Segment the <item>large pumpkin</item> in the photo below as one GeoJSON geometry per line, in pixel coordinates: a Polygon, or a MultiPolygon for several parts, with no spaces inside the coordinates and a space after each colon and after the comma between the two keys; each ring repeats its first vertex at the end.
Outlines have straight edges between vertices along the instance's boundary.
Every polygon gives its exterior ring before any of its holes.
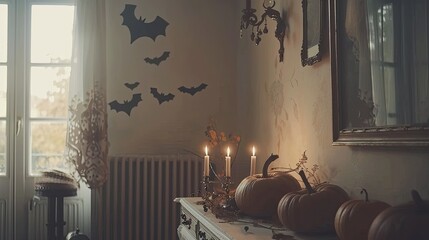
{"type": "Polygon", "coordinates": [[[284,226],[296,232],[309,233],[317,233],[334,232],[334,221],[335,215],[338,209],[345,201],[349,200],[348,194],[343,189],[338,186],[326,183],[318,185],[313,188],[309,183],[303,171],[298,172],[302,178],[305,185],[306,189],[296,192],[286,194],[280,201],[278,207],[278,213],[279,219],[284,226]]]}
{"type": "Polygon", "coordinates": [[[286,173],[278,172],[272,173],[268,173],[268,168],[269,164],[278,158],[278,155],[271,155],[264,164],[263,173],[249,176],[242,180],[238,186],[235,193],[235,199],[237,206],[240,210],[242,212],[250,216],[257,217],[276,217],[277,206],[280,199],[287,193],[301,189],[300,185],[294,177],[286,173]]]}
{"type": "Polygon", "coordinates": [[[369,200],[367,191],[363,188],[360,194],[365,193],[365,200],[350,200],[342,204],[338,210],[335,217],[335,229],[338,236],[341,240],[362,240],[367,239],[369,229],[372,223],[376,216],[384,210],[390,207],[390,205],[386,203],[381,201],[369,200]]]}
{"type": "Polygon", "coordinates": [[[396,206],[386,209],[375,218],[370,228],[368,238],[370,240],[418,240],[429,239],[429,201],[423,201],[417,191],[413,190],[412,193],[413,202],[396,206]]]}

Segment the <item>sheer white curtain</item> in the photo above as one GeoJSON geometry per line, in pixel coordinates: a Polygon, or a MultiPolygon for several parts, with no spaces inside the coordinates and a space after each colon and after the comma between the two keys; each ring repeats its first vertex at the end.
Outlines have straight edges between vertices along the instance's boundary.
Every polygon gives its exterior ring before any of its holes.
{"type": "Polygon", "coordinates": [[[368,41],[368,32],[367,28],[368,24],[367,17],[367,0],[354,0],[347,2],[346,14],[345,23],[345,29],[348,36],[352,41],[354,46],[353,52],[359,65],[359,88],[361,96],[359,97],[363,98],[366,97],[367,99],[371,97],[372,86],[371,85],[371,72],[370,53],[368,41]]]}
{"type": "Polygon", "coordinates": [[[404,125],[425,122],[418,119],[417,108],[420,102],[418,92],[420,88],[419,84],[422,80],[427,82],[427,37],[425,36],[428,26],[426,18],[427,14],[427,4],[423,1],[397,1],[389,2],[378,0],[368,1],[369,22],[369,33],[371,49],[371,68],[374,102],[377,111],[376,118],[376,126],[397,125],[404,125]]]}
{"type": "Polygon", "coordinates": [[[356,62],[358,65],[358,73],[357,78],[358,88],[356,93],[351,93],[356,95],[352,96],[355,101],[352,106],[357,112],[351,120],[353,126],[355,125],[360,127],[365,126],[373,126],[374,122],[373,101],[375,96],[373,96],[373,88],[374,88],[371,75],[371,63],[368,33],[368,21],[367,14],[368,16],[367,8],[368,0],[349,0],[347,3],[345,21],[345,30],[348,37],[353,43],[353,52],[356,62]]]}
{"type": "Polygon", "coordinates": [[[67,133],[66,154],[66,160],[73,165],[76,172],[82,181],[86,183],[92,190],[101,187],[107,179],[107,160],[108,148],[107,125],[106,82],[106,25],[105,0],[77,0],[75,10],[72,65],[70,84],[69,117],[67,133]]]}

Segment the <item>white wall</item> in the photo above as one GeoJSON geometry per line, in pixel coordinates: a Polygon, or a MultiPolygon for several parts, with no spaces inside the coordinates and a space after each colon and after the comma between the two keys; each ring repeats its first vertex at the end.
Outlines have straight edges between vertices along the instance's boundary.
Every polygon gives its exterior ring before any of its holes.
{"type": "MultiPolygon", "coordinates": [[[[359,197],[360,188],[365,187],[372,198],[386,201],[391,204],[396,204],[410,200],[410,189],[417,189],[424,198],[429,199],[429,149],[393,148],[357,148],[332,146],[332,106],[330,61],[329,50],[324,53],[322,62],[310,67],[301,67],[300,56],[302,40],[302,14],[301,1],[293,0],[276,1],[286,13],[289,27],[288,34],[285,40],[285,62],[278,63],[278,42],[273,35],[264,36],[260,46],[254,46],[248,38],[239,41],[238,54],[238,118],[240,131],[246,133],[244,145],[256,144],[259,150],[258,157],[258,169],[262,169],[263,160],[272,152],[279,154],[280,158],[274,166],[295,166],[303,151],[307,149],[308,165],[319,164],[321,168],[318,172],[322,179],[340,185],[353,197],[359,197]]],[[[262,5],[262,0],[253,0],[252,5],[262,5]]],[[[272,32],[275,26],[271,24],[269,28],[272,32]]],[[[242,9],[245,1],[241,1],[242,9]]]]}
{"type": "Polygon", "coordinates": [[[133,93],[142,93],[142,101],[131,113],[131,118],[123,112],[109,111],[110,155],[152,153],[158,154],[176,153],[185,149],[194,151],[202,155],[205,129],[210,117],[214,117],[220,125],[227,129],[235,129],[235,84],[236,68],[234,35],[238,34],[236,29],[238,24],[233,21],[235,12],[235,3],[229,0],[204,1],[196,0],[177,1],[157,0],[138,0],[125,1],[108,0],[108,7],[108,96],[108,102],[130,100],[133,93]],[[121,13],[126,3],[137,5],[135,13],[136,17],[146,18],[146,22],[151,22],[157,15],[169,22],[165,36],[158,36],[155,42],[146,37],[137,39],[132,45],[128,28],[122,25],[121,13]],[[150,87],[156,87],[161,92],[175,94],[174,100],[160,105],[150,94],[150,87]],[[209,84],[207,88],[193,96],[183,94],[176,89],[181,86],[195,86],[201,83],[209,84]],[[159,56],[165,51],[171,51],[170,57],[158,66],[145,63],[143,58],[159,56]],[[132,83],[137,81],[141,83],[133,92],[125,87],[123,83],[132,83]]]}

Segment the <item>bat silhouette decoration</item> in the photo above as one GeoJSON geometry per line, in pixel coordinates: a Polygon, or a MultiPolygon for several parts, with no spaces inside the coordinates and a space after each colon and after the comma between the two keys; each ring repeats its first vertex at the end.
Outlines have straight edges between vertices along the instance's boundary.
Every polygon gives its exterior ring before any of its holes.
{"type": "Polygon", "coordinates": [[[132,109],[138,105],[141,100],[142,102],[141,93],[138,94],[133,94],[132,98],[130,101],[126,100],[122,103],[120,103],[116,100],[113,101],[109,103],[111,110],[116,110],[116,112],[124,112],[130,116],[132,109]]]}
{"type": "Polygon", "coordinates": [[[139,82],[135,82],[133,83],[125,83],[124,85],[131,90],[135,89],[140,83],[139,82]]]}
{"type": "Polygon", "coordinates": [[[159,93],[157,88],[151,88],[151,94],[158,100],[159,104],[162,104],[164,102],[169,101],[174,99],[175,95],[174,95],[170,93],[166,94],[162,93],[159,93]]]}
{"type": "Polygon", "coordinates": [[[195,87],[190,87],[190,88],[183,86],[179,87],[178,90],[183,93],[187,93],[193,96],[194,95],[198,92],[199,92],[205,89],[208,85],[204,83],[200,84],[199,86],[195,87]]]}
{"type": "Polygon", "coordinates": [[[158,16],[151,22],[146,22],[146,19],[141,20],[141,16],[138,20],[135,15],[135,11],[136,5],[129,4],[125,4],[125,7],[123,11],[120,15],[123,17],[123,21],[122,25],[127,26],[130,32],[131,38],[131,44],[136,40],[141,37],[148,37],[155,41],[156,37],[160,35],[166,36],[166,29],[169,23],[162,18],[158,16]]]}
{"type": "Polygon", "coordinates": [[[164,51],[162,55],[160,57],[156,57],[152,58],[147,57],[143,60],[147,63],[152,64],[156,64],[158,66],[161,62],[166,60],[170,55],[170,52],[168,51],[164,51]]]}

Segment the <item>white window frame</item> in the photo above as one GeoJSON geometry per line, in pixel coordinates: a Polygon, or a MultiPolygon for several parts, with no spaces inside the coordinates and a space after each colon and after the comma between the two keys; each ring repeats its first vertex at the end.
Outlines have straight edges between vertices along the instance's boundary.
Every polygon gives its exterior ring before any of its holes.
{"type": "Polygon", "coordinates": [[[27,8],[28,14],[28,19],[27,26],[26,30],[29,37],[26,39],[28,48],[26,61],[27,61],[26,73],[26,77],[25,82],[27,91],[26,92],[27,99],[25,108],[26,116],[25,122],[27,123],[27,130],[25,139],[26,143],[26,160],[25,160],[27,167],[26,171],[28,175],[33,176],[40,175],[36,172],[33,172],[33,168],[32,166],[33,162],[32,158],[33,156],[32,152],[31,137],[31,123],[67,123],[67,117],[31,117],[31,100],[28,96],[32,93],[30,92],[31,76],[30,76],[32,67],[71,67],[71,63],[31,63],[31,19],[32,7],[36,5],[58,5],[73,6],[75,1],[67,0],[56,0],[32,1],[30,0],[27,8]]]}
{"type": "Polygon", "coordinates": [[[8,9],[8,36],[7,57],[6,62],[0,62],[0,66],[6,66],[7,70],[7,92],[6,117],[0,117],[0,121],[5,121],[6,125],[6,148],[5,157],[6,171],[0,173],[0,177],[9,177],[13,167],[12,159],[15,159],[15,149],[19,149],[23,150],[27,176],[33,175],[31,165],[31,134],[30,129],[31,122],[39,121],[42,122],[66,122],[68,118],[32,118],[30,115],[30,87],[29,89],[31,67],[36,66],[69,66],[72,64],[45,64],[31,63],[31,10],[33,5],[65,5],[74,6],[75,0],[28,0],[23,3],[17,0],[0,0],[0,4],[6,4],[8,9]],[[25,133],[23,141],[19,141],[19,134],[25,133]],[[22,89],[24,94],[20,97],[17,89],[22,89]],[[19,50],[16,46],[24,46],[19,50]]]}
{"type": "Polygon", "coordinates": [[[14,108],[13,101],[11,101],[15,96],[14,90],[15,88],[14,78],[15,66],[14,62],[15,60],[15,46],[14,37],[16,32],[14,27],[15,25],[14,13],[15,11],[15,5],[14,1],[0,0],[0,4],[6,4],[8,13],[7,20],[7,57],[6,62],[0,62],[0,66],[6,66],[6,80],[7,84],[6,95],[6,117],[0,117],[0,121],[4,121],[6,125],[6,138],[5,159],[5,163],[6,167],[5,172],[0,172],[0,178],[8,178],[11,176],[11,172],[13,168],[11,160],[14,156],[14,146],[13,141],[15,137],[11,136],[15,129],[13,118],[11,113],[14,108]]]}

